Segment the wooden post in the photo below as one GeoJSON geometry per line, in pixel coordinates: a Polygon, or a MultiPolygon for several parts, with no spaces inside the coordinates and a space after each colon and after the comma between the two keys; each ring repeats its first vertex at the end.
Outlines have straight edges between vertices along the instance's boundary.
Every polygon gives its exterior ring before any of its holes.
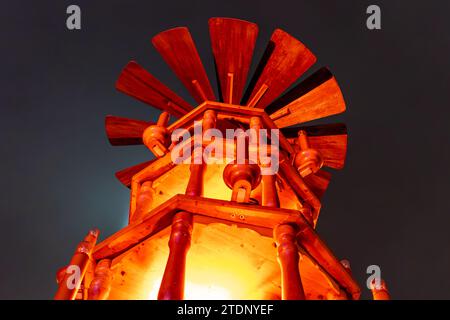
{"type": "Polygon", "coordinates": [[[373,300],[391,300],[390,295],[384,280],[381,279],[380,282],[381,282],[377,288],[375,281],[374,280],[371,284],[371,289],[373,297],[373,300]]]}
{"type": "Polygon", "coordinates": [[[82,281],[88,267],[93,249],[97,240],[99,232],[97,229],[89,231],[89,232],[82,242],[80,242],[69,264],[66,269],[65,275],[60,283],[54,298],[56,300],[74,300],[80,287],[82,281]]]}
{"type": "MultiPolygon", "coordinates": [[[[191,242],[191,237],[193,225],[193,217],[191,213],[184,211],[176,213],[172,222],[172,228],[169,243],[170,252],[161,283],[158,295],[158,300],[182,300],[184,295],[186,259],[191,242]]],[[[187,195],[196,196],[200,196],[202,192],[203,180],[203,171],[204,167],[203,160],[203,147],[200,145],[194,149],[193,157],[201,157],[201,163],[192,163],[190,168],[191,173],[186,192],[187,195]]],[[[216,116],[214,110],[208,110],[204,113],[203,120],[203,132],[215,126],[216,122],[216,116]]]]}
{"type": "Polygon", "coordinates": [[[202,164],[196,164],[192,163],[190,166],[190,179],[189,179],[185,194],[187,195],[194,196],[200,196],[202,191],[203,183],[203,169],[204,165],[202,164]]]}
{"type": "Polygon", "coordinates": [[[281,271],[282,297],[283,300],[305,300],[305,296],[301,280],[299,268],[299,254],[296,242],[296,235],[295,230],[292,226],[285,224],[277,226],[274,230],[274,235],[278,250],[278,261],[280,265],[281,271]]]}
{"type": "Polygon", "coordinates": [[[88,290],[91,283],[94,277],[95,271],[95,269],[97,265],[95,259],[91,256],[90,261],[89,261],[87,269],[83,278],[83,281],[80,287],[84,288],[83,289],[83,299],[86,300],[88,299],[88,294],[89,296],[88,290]]]}
{"type": "Polygon", "coordinates": [[[154,192],[152,186],[152,181],[146,181],[140,187],[136,202],[136,209],[132,213],[130,208],[130,214],[129,221],[131,222],[136,221],[140,219],[148,213],[150,212],[153,199],[153,194],[154,192]]]}
{"type": "Polygon", "coordinates": [[[182,300],[184,297],[185,273],[186,259],[187,253],[191,243],[192,223],[192,214],[184,211],[175,214],[172,224],[172,229],[169,242],[170,251],[164,274],[158,295],[158,300],[182,300]]]}
{"type": "MultiPolygon", "coordinates": [[[[191,172],[187,187],[185,194],[193,196],[200,196],[202,191],[203,183],[203,171],[204,167],[203,158],[203,142],[202,144],[194,146],[192,157],[193,163],[191,163],[190,170],[191,172]],[[197,159],[197,161],[194,160],[197,159]]],[[[216,127],[216,113],[212,110],[208,110],[204,112],[203,118],[202,129],[203,133],[212,128],[216,127]]]]}
{"type": "MultiPolygon", "coordinates": [[[[279,207],[279,200],[276,188],[276,174],[270,175],[262,175],[262,205],[272,207],[279,207]]],[[[260,140],[260,131],[262,128],[262,122],[260,117],[250,117],[250,128],[255,130],[256,138],[256,147],[251,145],[249,147],[249,153],[256,153],[256,157],[261,168],[268,167],[271,165],[269,164],[263,164],[260,158],[261,152],[261,148],[269,148],[267,144],[260,140]]],[[[271,152],[266,149],[265,153],[266,155],[271,152]]]]}
{"type": "Polygon", "coordinates": [[[264,206],[275,207],[279,207],[279,200],[276,187],[276,175],[262,175],[262,205],[264,206]]]}
{"type": "Polygon", "coordinates": [[[95,269],[94,279],[92,281],[89,287],[88,294],[88,300],[106,300],[108,297],[111,289],[112,273],[110,269],[111,264],[111,260],[107,259],[104,259],[99,261],[95,269]]]}

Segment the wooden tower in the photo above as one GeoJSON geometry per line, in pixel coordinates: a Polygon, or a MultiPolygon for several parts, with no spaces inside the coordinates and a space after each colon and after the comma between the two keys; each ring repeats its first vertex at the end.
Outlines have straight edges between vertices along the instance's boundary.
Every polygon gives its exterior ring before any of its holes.
{"type": "MultiPolygon", "coordinates": [[[[118,90],[162,111],[156,123],[114,116],[106,116],[106,130],[110,143],[115,146],[145,144],[154,155],[154,159],[117,172],[116,176],[131,192],[128,226],[97,244],[98,230],[92,230],[78,247],[69,265],[58,272],[58,290],[55,299],[339,299],[359,299],[360,288],[352,277],[348,262],[339,261],[315,230],[321,208],[321,199],[331,179],[330,169],[343,169],[347,144],[346,126],[342,124],[298,126],[303,123],[345,112],[345,103],[336,79],[327,68],[320,68],[298,84],[297,80],[316,62],[316,57],[303,43],[279,28],[274,31],[253,76],[246,86],[258,32],[257,24],[230,18],[211,18],[208,23],[217,77],[219,96],[215,94],[190,33],[186,27],[174,28],[157,34],[152,40],[153,45],[199,105],[192,106],[134,61],[128,63],[120,75],[116,85],[118,90]],[[227,130],[244,132],[250,129],[257,133],[269,132],[267,142],[258,138],[252,145],[246,136],[243,143],[244,161],[238,161],[238,137],[227,138],[227,130]],[[249,154],[257,154],[264,147],[270,158],[278,164],[276,172],[265,171],[271,164],[258,156],[251,161],[249,154]],[[221,146],[210,153],[211,157],[224,160],[210,163],[202,157],[212,141],[221,146]],[[223,139],[207,137],[205,133],[212,128],[223,135],[223,139]],[[190,152],[183,163],[174,162],[174,154],[180,156],[182,151],[190,152]],[[177,132],[191,135],[191,139],[181,139],[177,132]],[[273,141],[278,141],[276,152],[273,141]]],[[[388,293],[384,287],[376,292],[381,296],[388,293]]]]}

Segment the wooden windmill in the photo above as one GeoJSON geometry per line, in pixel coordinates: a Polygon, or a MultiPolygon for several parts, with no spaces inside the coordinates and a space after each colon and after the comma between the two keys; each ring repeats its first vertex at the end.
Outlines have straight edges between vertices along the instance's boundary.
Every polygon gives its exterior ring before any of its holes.
{"type": "MultiPolygon", "coordinates": [[[[128,63],[120,75],[116,85],[118,90],[162,111],[157,123],[114,116],[106,116],[106,130],[110,143],[116,146],[145,144],[156,158],[117,172],[116,177],[131,190],[129,225],[96,245],[98,230],[91,231],[78,248],[69,266],[79,267],[80,276],[73,286],[66,286],[71,274],[66,267],[59,271],[57,299],[213,299],[359,299],[360,289],[352,277],[348,264],[337,259],[315,230],[321,207],[321,199],[331,179],[329,169],[343,169],[347,143],[346,127],[342,124],[297,126],[302,123],[345,112],[345,102],[336,80],[328,69],[322,68],[287,91],[316,61],[314,54],[301,42],[279,28],[274,31],[255,73],[246,86],[258,32],[257,24],[230,18],[210,18],[209,29],[217,75],[219,98],[215,95],[189,31],[186,27],[170,29],[154,36],[151,42],[199,105],[193,107],[134,61],[128,63]],[[272,174],[262,174],[263,164],[258,161],[240,163],[228,158],[225,163],[206,164],[201,156],[206,146],[190,141],[186,144],[194,157],[200,155],[200,162],[174,164],[172,155],[179,142],[170,138],[177,129],[192,133],[196,122],[203,131],[214,128],[223,133],[228,129],[279,130],[279,170],[272,174]],[[177,119],[169,124],[169,116],[177,119]]],[[[236,140],[224,138],[222,144],[235,150],[236,140]]],[[[388,293],[383,287],[377,292],[388,293]]],[[[264,146],[261,141],[256,148],[264,146]]]]}

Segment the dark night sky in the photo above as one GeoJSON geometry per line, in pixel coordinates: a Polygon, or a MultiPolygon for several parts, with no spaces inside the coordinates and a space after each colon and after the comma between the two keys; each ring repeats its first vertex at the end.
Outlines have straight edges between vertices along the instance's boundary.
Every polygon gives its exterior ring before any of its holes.
{"type": "Polygon", "coordinates": [[[255,22],[260,26],[255,62],[260,56],[272,30],[280,27],[302,40],[319,58],[314,70],[323,65],[329,66],[337,78],[347,102],[346,115],[327,119],[327,122],[345,121],[349,130],[349,149],[346,168],[336,174],[325,197],[318,230],[339,258],[348,258],[366,299],[371,296],[365,286],[367,265],[378,264],[395,299],[450,299],[450,205],[448,193],[450,189],[449,79],[450,73],[449,1],[284,1],[280,0],[260,1],[16,1],[3,4],[0,13],[0,54],[2,66],[0,77],[1,166],[0,241],[2,245],[0,283],[0,299],[49,299],[55,294],[55,271],[68,262],[77,244],[91,226],[99,226],[103,238],[125,226],[130,192],[113,177],[115,171],[150,158],[150,153],[143,147],[111,147],[106,140],[103,126],[104,116],[108,114],[155,120],[156,114],[150,107],[115,91],[114,84],[121,69],[130,59],[135,59],[182,96],[192,102],[186,91],[148,42],[154,34],[171,27],[185,25],[190,28],[213,84],[213,61],[209,45],[207,19],[213,16],[235,17],[255,22]],[[382,7],[382,31],[369,31],[365,25],[365,9],[374,2],[382,7]],[[65,26],[66,6],[77,3],[82,9],[82,31],[68,31],[65,26]]]}

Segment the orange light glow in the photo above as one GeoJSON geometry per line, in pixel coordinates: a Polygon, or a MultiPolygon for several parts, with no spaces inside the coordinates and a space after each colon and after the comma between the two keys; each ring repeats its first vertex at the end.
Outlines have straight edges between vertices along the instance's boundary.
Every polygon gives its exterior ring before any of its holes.
{"type": "MultiPolygon", "coordinates": [[[[200,285],[186,280],[185,287],[185,299],[190,300],[204,300],[206,296],[208,300],[226,300],[233,299],[229,291],[225,288],[219,287],[215,284],[209,285],[200,285]]],[[[148,299],[156,301],[161,281],[161,277],[158,281],[155,281],[148,297],[148,299]]]]}
{"type": "MultiPolygon", "coordinates": [[[[279,291],[279,270],[276,260],[276,254],[272,238],[264,237],[252,230],[217,224],[208,225],[196,224],[194,229],[191,248],[187,256],[186,269],[185,299],[193,300],[206,299],[214,300],[219,299],[227,300],[234,299],[256,299],[279,298],[272,293],[279,291]]],[[[165,230],[157,237],[148,239],[140,249],[131,254],[121,257],[115,266],[117,276],[113,280],[117,289],[111,298],[116,299],[156,299],[157,297],[169,251],[167,245],[169,230],[165,230]],[[127,274],[120,276],[122,268],[128,270],[127,274]]]]}

